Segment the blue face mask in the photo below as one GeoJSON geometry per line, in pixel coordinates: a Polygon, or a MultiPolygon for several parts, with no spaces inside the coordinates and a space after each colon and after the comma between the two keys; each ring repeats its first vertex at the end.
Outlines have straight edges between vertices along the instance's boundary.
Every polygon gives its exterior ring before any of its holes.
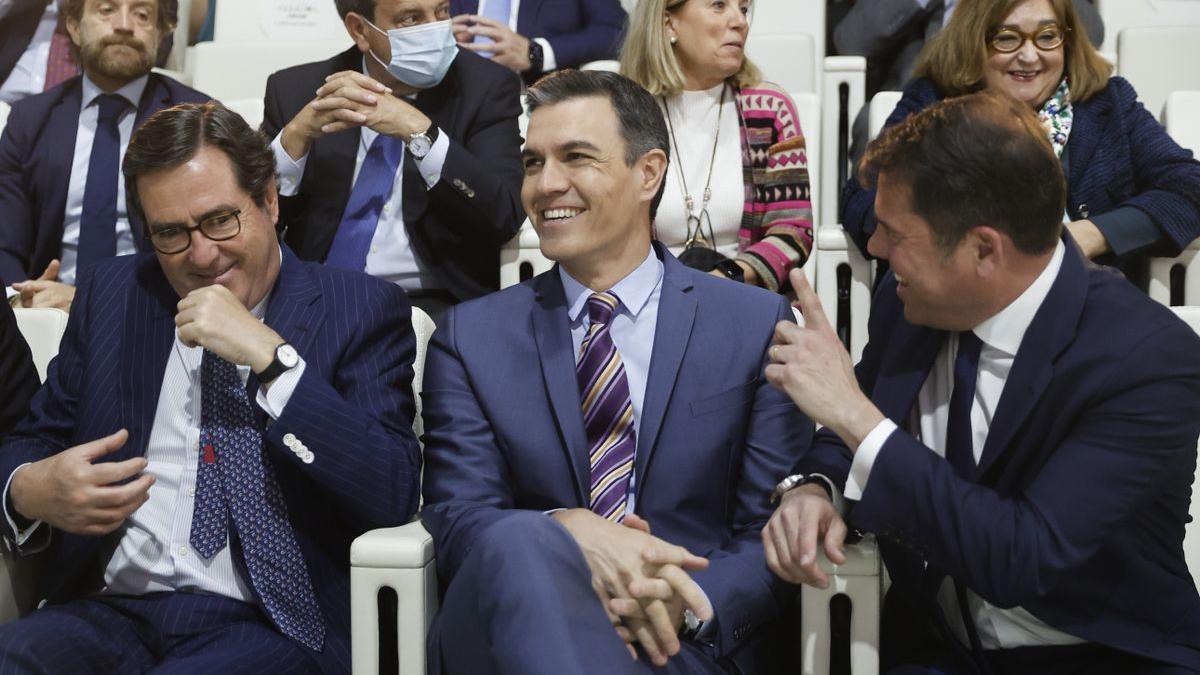
{"type": "Polygon", "coordinates": [[[441,82],[458,53],[458,48],[452,32],[450,19],[421,25],[384,31],[370,21],[366,21],[371,27],[388,37],[391,50],[391,63],[385,63],[371,51],[371,56],[400,82],[419,89],[425,89],[435,86],[441,82]]]}

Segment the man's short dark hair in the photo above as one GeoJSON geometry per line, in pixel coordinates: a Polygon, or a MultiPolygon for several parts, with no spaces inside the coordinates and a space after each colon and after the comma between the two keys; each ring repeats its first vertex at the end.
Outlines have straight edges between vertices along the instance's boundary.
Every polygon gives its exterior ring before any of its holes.
{"type": "MultiPolygon", "coordinates": [[[[542,78],[526,91],[526,103],[530,116],[540,107],[559,103],[578,98],[596,96],[606,98],[611,104],[617,116],[620,134],[625,140],[625,161],[629,167],[651,150],[661,150],[670,159],[669,138],[662,112],[653,96],[633,81],[616,73],[604,71],[580,71],[567,69],[554,72],[542,78]]],[[[666,184],[665,175],[651,204],[650,217],[653,222],[666,184]]]]}
{"type": "Polygon", "coordinates": [[[987,225],[1009,236],[1018,250],[1032,256],[1053,249],[1060,237],[1066,201],[1066,183],[1060,164],[1037,117],[1028,106],[1001,94],[982,92],[941,101],[885,130],[869,147],[860,164],[859,175],[864,184],[874,188],[882,172],[909,185],[913,210],[930,224],[936,244],[946,253],[953,249],[974,226],[987,225]]]}
{"type": "Polygon", "coordinates": [[[376,4],[376,0],[334,0],[339,15],[344,20],[348,13],[354,12],[367,18],[373,21],[376,4]]]}
{"type": "Polygon", "coordinates": [[[215,146],[230,159],[239,186],[261,207],[266,203],[267,191],[275,176],[275,159],[268,142],[261,132],[251,128],[242,117],[215,100],[200,104],[183,104],[157,112],[134,133],[128,146],[122,166],[125,178],[128,211],[145,223],[145,215],[138,197],[137,179],[144,174],[180,166],[192,159],[203,146],[215,146]]]}

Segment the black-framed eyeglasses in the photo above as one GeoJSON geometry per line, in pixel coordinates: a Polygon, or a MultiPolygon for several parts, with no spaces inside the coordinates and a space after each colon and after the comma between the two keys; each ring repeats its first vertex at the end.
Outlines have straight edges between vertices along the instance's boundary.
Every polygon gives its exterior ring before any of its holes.
{"type": "Polygon", "coordinates": [[[1045,51],[1051,51],[1061,46],[1065,41],[1068,30],[1054,23],[1041,28],[1034,33],[1027,33],[1015,28],[1005,28],[992,35],[988,41],[989,46],[993,51],[1001,53],[1011,53],[1020,49],[1027,40],[1031,41],[1038,50],[1045,51]]]}
{"type": "Polygon", "coordinates": [[[222,241],[230,239],[238,235],[241,229],[240,216],[241,209],[211,215],[195,226],[172,225],[152,230],[148,233],[153,246],[159,253],[171,255],[183,252],[191,246],[192,232],[199,230],[203,236],[213,241],[222,241]]]}

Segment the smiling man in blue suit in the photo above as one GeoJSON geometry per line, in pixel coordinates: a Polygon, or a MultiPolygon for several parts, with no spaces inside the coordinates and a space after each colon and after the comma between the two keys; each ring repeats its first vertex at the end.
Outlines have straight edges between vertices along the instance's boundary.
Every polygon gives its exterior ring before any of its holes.
{"type": "Polygon", "coordinates": [[[440,578],[449,586],[429,641],[431,673],[650,673],[653,662],[674,673],[770,673],[772,622],[796,591],[768,572],[758,534],[770,513],[769,491],[811,441],[812,424],[763,378],[764,355],[776,323],[793,317],[787,302],[773,294],[687,269],[651,238],[651,223],[668,163],[666,128],[653,97],[629,80],[613,73],[561,71],[530,89],[523,199],[545,254],[559,265],[520,285],[449,310],[431,341],[423,393],[427,468],[423,520],[435,538],[440,578]]]}
{"type": "Polygon", "coordinates": [[[1091,265],[1062,230],[1066,180],[1039,123],[1027,106],[997,95],[979,94],[941,102],[895,126],[867,150],[862,173],[876,183],[879,226],[870,241],[872,254],[890,261],[894,273],[882,282],[871,311],[868,346],[856,373],[807,285],[795,278],[808,326],[780,326],[767,374],[825,429],[801,463],[763,537],[772,569],[795,582],[827,584],[817,565],[817,547],[841,562],[845,521],[876,534],[892,580],[883,617],[882,661],[904,673],[1080,674],[1189,673],[1200,671],[1200,600],[1181,551],[1200,432],[1200,338],[1166,307],[1155,304],[1112,270],[1091,265]]]}
{"type": "Polygon", "coordinates": [[[41,551],[39,595],[48,603],[25,618],[0,627],[0,672],[349,673],[349,545],[365,529],[403,524],[416,512],[420,455],[411,427],[415,408],[411,388],[415,343],[403,290],[365,275],[304,263],[276,240],[275,159],[261,135],[218,103],[174,107],[153,117],[136,136],[124,160],[131,207],[142,215],[156,253],[115,258],[84,274],[62,345],[28,417],[0,448],[0,474],[5,486],[4,536],[22,555],[41,551]]]}

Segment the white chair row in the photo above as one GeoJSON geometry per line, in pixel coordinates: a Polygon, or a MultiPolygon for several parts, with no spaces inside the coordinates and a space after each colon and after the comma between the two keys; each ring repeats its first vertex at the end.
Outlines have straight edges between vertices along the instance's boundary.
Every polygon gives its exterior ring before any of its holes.
{"type": "Polygon", "coordinates": [[[1105,27],[1105,41],[1099,48],[1107,52],[1116,52],[1121,33],[1128,28],[1148,27],[1200,25],[1200,3],[1195,0],[1096,0],[1100,15],[1105,27]]]}
{"type": "MultiPolygon", "coordinates": [[[[1117,73],[1132,83],[1145,107],[1156,117],[1161,117],[1168,97],[1172,92],[1182,90],[1200,90],[1200,68],[1186,66],[1185,64],[1200,64],[1200,24],[1168,26],[1129,28],[1121,31],[1117,39],[1117,73]]],[[[1188,0],[1189,4],[1196,7],[1200,17],[1200,1],[1188,0]]]]}

